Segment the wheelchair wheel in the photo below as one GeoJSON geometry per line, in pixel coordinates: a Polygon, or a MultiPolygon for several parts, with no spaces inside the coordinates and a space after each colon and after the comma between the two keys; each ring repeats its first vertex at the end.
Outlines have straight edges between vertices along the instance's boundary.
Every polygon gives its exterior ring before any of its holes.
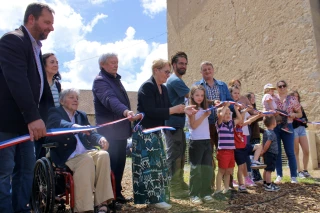
{"type": "Polygon", "coordinates": [[[54,211],[55,194],[54,191],[54,174],[49,160],[45,158],[44,158],[37,160],[34,171],[34,176],[32,194],[32,200],[33,212],[36,213],[50,213],[54,211]]]}

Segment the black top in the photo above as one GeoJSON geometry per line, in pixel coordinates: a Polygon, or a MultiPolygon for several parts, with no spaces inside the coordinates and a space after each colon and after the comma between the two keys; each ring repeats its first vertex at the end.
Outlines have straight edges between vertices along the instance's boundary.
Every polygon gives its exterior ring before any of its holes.
{"type": "Polygon", "coordinates": [[[165,121],[169,119],[169,108],[172,106],[169,100],[168,93],[167,89],[165,85],[161,85],[162,94],[160,94],[158,87],[154,78],[152,77],[143,83],[138,92],[138,97],[137,112],[142,112],[146,115],[140,124],[145,128],[150,128],[164,125],[165,121]]]}
{"type": "MultiPolygon", "coordinates": [[[[303,126],[307,128],[308,127],[306,123],[303,123],[299,121],[294,120],[292,124],[293,124],[293,127],[294,129],[300,127],[298,126],[303,126]]],[[[305,112],[303,108],[301,106],[302,113],[302,117],[299,119],[304,120],[305,120],[307,123],[308,119],[305,112]]]]}

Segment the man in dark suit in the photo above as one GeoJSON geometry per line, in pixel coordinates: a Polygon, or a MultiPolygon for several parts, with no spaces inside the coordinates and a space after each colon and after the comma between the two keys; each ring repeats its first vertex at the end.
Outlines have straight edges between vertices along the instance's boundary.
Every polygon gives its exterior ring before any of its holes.
{"type": "Polygon", "coordinates": [[[35,162],[34,145],[32,141],[37,140],[45,136],[46,132],[45,124],[48,108],[53,106],[52,95],[48,84],[46,80],[46,76],[41,58],[41,44],[40,40],[44,40],[53,29],[53,11],[48,5],[40,3],[33,3],[27,6],[24,17],[24,25],[14,31],[5,34],[0,40],[0,111],[2,114],[0,121],[0,141],[11,139],[20,135],[29,133],[31,137],[31,141],[24,142],[20,144],[5,148],[0,150],[0,212],[10,213],[13,212],[30,212],[29,202],[31,194],[33,175],[33,170],[35,162]],[[12,187],[12,194],[9,192],[12,187]],[[12,176],[12,186],[10,182],[12,176]]]}

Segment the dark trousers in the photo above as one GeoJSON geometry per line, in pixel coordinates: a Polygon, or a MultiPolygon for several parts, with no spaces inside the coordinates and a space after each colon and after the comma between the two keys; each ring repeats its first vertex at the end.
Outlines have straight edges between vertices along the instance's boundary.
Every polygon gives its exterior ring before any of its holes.
{"type": "MultiPolygon", "coordinates": [[[[210,141],[212,149],[212,152],[214,152],[214,150],[217,150],[218,144],[218,135],[217,130],[215,124],[209,124],[210,134],[210,141]]],[[[213,189],[215,186],[215,170],[216,166],[214,157],[212,157],[212,163],[213,169],[211,185],[213,189]]]]}
{"type": "Polygon", "coordinates": [[[35,153],[36,159],[37,160],[41,158],[46,156],[46,149],[41,146],[45,143],[45,138],[46,137],[42,138],[34,142],[35,149],[35,153]]]}
{"type": "Polygon", "coordinates": [[[126,160],[126,151],[127,141],[126,139],[124,140],[108,140],[109,144],[109,147],[108,152],[110,157],[111,169],[113,172],[115,177],[116,185],[116,195],[117,197],[122,196],[122,187],[121,183],[124,171],[126,160]]]}
{"type": "Polygon", "coordinates": [[[189,145],[190,168],[190,196],[198,196],[203,197],[211,194],[211,183],[213,170],[212,167],[212,147],[209,139],[207,140],[190,140],[189,145]]]}
{"type": "Polygon", "coordinates": [[[184,176],[185,153],[186,147],[186,139],[185,134],[182,128],[176,128],[176,130],[165,130],[164,132],[166,144],[167,162],[168,167],[169,171],[169,175],[171,178],[171,185],[180,185],[184,180],[183,176],[184,176]]]}
{"type": "MultiPolygon", "coordinates": [[[[30,212],[30,205],[28,205],[31,197],[33,176],[33,171],[35,163],[34,143],[30,141],[28,141],[12,146],[6,148],[0,149],[0,160],[1,164],[0,169],[0,213],[25,212],[30,212]],[[10,191],[12,187],[12,194],[10,191]]],[[[9,133],[0,132],[0,141],[7,140],[19,136],[19,134],[9,133]]]]}

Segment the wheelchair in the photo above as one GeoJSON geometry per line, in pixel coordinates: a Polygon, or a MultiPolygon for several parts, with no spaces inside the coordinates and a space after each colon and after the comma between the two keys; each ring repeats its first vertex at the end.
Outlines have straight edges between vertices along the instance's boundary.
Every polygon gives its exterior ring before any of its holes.
{"type": "MultiPolygon", "coordinates": [[[[34,213],[51,213],[55,212],[60,213],[73,212],[75,202],[74,199],[74,184],[71,170],[67,166],[63,167],[57,167],[51,162],[50,158],[44,157],[37,160],[35,165],[34,172],[34,176],[32,188],[31,205],[34,213]]],[[[50,143],[42,145],[47,151],[58,146],[58,143],[50,143]]],[[[115,178],[113,173],[111,170],[111,178],[114,195],[116,198],[115,191],[115,178]]],[[[114,200],[109,206],[109,209],[114,213],[116,212],[116,205],[114,200]]]]}

